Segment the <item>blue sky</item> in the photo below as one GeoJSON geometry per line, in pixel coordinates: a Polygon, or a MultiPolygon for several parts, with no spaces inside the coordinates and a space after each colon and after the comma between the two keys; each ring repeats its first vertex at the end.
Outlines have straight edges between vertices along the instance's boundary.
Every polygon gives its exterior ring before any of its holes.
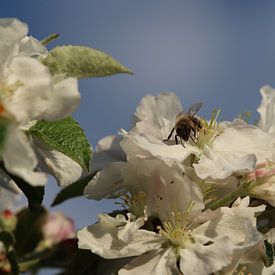
{"type": "MultiPolygon", "coordinates": [[[[155,94],[165,91],[175,92],[181,99],[186,108],[191,104],[198,101],[204,102],[200,114],[209,117],[213,108],[221,108],[221,119],[230,120],[246,109],[254,112],[260,101],[259,88],[266,84],[275,85],[275,2],[270,0],[262,1],[244,0],[240,1],[204,0],[199,1],[125,0],[108,1],[104,0],[31,0],[27,1],[1,0],[0,17],[16,17],[29,24],[30,34],[39,39],[43,38],[52,33],[60,33],[60,38],[49,46],[67,44],[84,45],[101,49],[115,57],[134,72],[134,76],[124,75],[102,78],[81,80],[79,86],[82,98],[79,108],[74,115],[86,132],[91,143],[94,147],[98,140],[107,135],[116,133],[119,128],[128,128],[131,116],[143,95],[150,93],[155,94]]],[[[113,206],[113,202],[95,202],[84,199],[75,199],[55,208],[63,210],[74,217],[79,228],[96,220],[96,213],[110,210],[113,206]]],[[[47,189],[47,205],[58,190],[52,180],[47,189]]]]}

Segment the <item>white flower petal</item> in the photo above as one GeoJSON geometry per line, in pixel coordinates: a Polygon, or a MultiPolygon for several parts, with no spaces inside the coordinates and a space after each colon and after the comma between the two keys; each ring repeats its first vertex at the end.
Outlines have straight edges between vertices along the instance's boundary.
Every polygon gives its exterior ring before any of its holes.
{"type": "Polygon", "coordinates": [[[233,251],[233,246],[229,237],[224,236],[212,244],[206,245],[197,244],[193,244],[189,246],[185,249],[180,249],[180,268],[183,273],[186,274],[207,275],[220,270],[230,264],[232,259],[233,251]]]}
{"type": "Polygon", "coordinates": [[[122,181],[123,183],[123,178],[121,172],[121,168],[126,164],[123,162],[115,162],[98,172],[95,176],[88,184],[85,188],[84,190],[84,194],[87,198],[92,199],[99,200],[103,198],[113,194],[117,191],[123,188],[122,181]]]}
{"type": "Polygon", "coordinates": [[[129,161],[123,168],[124,184],[125,188],[133,194],[136,194],[140,192],[144,192],[146,196],[147,208],[150,214],[158,216],[161,220],[168,218],[171,212],[185,212],[190,203],[193,202],[192,215],[197,215],[204,207],[202,194],[200,188],[186,176],[184,176],[184,171],[182,167],[176,163],[174,163],[169,166],[159,159],[143,160],[137,158],[129,161]]]}
{"type": "Polygon", "coordinates": [[[188,158],[192,154],[199,155],[200,151],[197,147],[191,146],[188,144],[186,144],[185,149],[181,144],[169,146],[158,140],[153,137],[149,137],[145,138],[144,136],[133,134],[128,134],[130,135],[125,135],[123,139],[120,143],[121,147],[126,154],[127,155],[127,159],[131,159],[133,157],[148,158],[155,157],[160,158],[168,162],[175,161],[182,162],[188,158]]]}
{"type": "Polygon", "coordinates": [[[263,269],[262,275],[274,275],[275,273],[275,264],[271,265],[273,266],[266,268],[265,266],[263,269]]]}
{"type": "Polygon", "coordinates": [[[53,120],[62,119],[66,117],[70,114],[75,111],[80,101],[80,95],[78,89],[78,84],[76,78],[69,78],[56,82],[53,86],[53,90],[51,94],[50,103],[49,101],[48,106],[45,110],[43,114],[43,119],[49,120],[53,120]]]}
{"type": "Polygon", "coordinates": [[[3,188],[0,188],[0,211],[4,211],[6,209],[13,210],[11,211],[16,211],[16,209],[19,205],[19,199],[22,197],[18,194],[16,194],[7,190],[3,188]]]}
{"type": "Polygon", "coordinates": [[[275,182],[273,181],[267,181],[266,183],[260,184],[251,189],[251,196],[262,199],[266,201],[274,207],[275,207],[275,182]]]}
{"type": "Polygon", "coordinates": [[[121,269],[119,270],[118,275],[134,275],[147,274],[158,275],[163,274],[168,275],[179,274],[179,270],[177,269],[176,262],[176,256],[172,250],[173,249],[162,249],[164,250],[155,251],[147,253],[134,259],[127,264],[121,269]]]}
{"type": "Polygon", "coordinates": [[[31,36],[30,37],[26,36],[20,42],[18,46],[18,53],[16,54],[20,55],[32,57],[41,57],[45,58],[48,54],[48,52],[47,48],[42,45],[37,39],[31,36]]]}
{"type": "Polygon", "coordinates": [[[262,235],[257,229],[255,214],[264,211],[265,206],[253,207],[247,207],[247,197],[235,204],[235,206],[230,208],[228,207],[222,207],[214,211],[215,214],[211,220],[199,226],[198,228],[194,229],[194,234],[205,235],[210,238],[223,237],[230,237],[231,243],[238,247],[243,248],[252,247],[262,239],[262,235]]]}
{"type": "Polygon", "coordinates": [[[97,146],[93,154],[93,156],[91,160],[91,168],[93,171],[97,171],[105,167],[113,162],[121,161],[125,161],[126,163],[126,156],[124,152],[122,150],[119,144],[123,137],[119,136],[106,136],[98,142],[97,146]]]}
{"type": "MultiPolygon", "coordinates": [[[[262,261],[260,262],[256,262],[247,264],[239,265],[237,269],[235,270],[234,274],[239,274],[236,272],[242,272],[245,271],[245,274],[258,275],[274,275],[275,273],[275,264],[274,264],[270,267],[266,268],[262,262],[262,261]]],[[[230,275],[233,273],[226,273],[226,274],[230,275]]],[[[241,274],[243,273],[239,273],[241,274]]]]}
{"type": "Polygon", "coordinates": [[[4,165],[8,171],[22,178],[29,183],[34,186],[42,186],[46,184],[47,178],[46,174],[39,172],[34,171],[37,165],[37,160],[34,152],[26,135],[18,128],[14,125],[10,125],[9,127],[3,154],[4,165]]]}
{"type": "Polygon", "coordinates": [[[32,58],[22,56],[20,57],[13,58],[10,66],[5,69],[5,74],[7,77],[6,85],[13,87],[16,89],[10,97],[5,98],[5,108],[15,117],[17,122],[25,123],[35,119],[42,119],[44,113],[49,106],[48,102],[52,100],[52,95],[51,91],[52,87],[51,80],[51,76],[47,68],[36,60],[32,58]]]}
{"type": "Polygon", "coordinates": [[[275,244],[275,228],[272,229],[266,233],[265,237],[266,237],[271,244],[275,244]]]}
{"type": "Polygon", "coordinates": [[[227,207],[222,207],[212,212],[209,221],[199,226],[193,230],[193,235],[195,240],[200,239],[200,237],[208,237],[213,244],[208,247],[210,247],[214,244],[220,247],[220,242],[223,243],[222,238],[228,239],[229,245],[223,245],[219,248],[222,250],[222,246],[226,248],[228,253],[231,253],[230,262],[224,266],[224,271],[228,272],[232,272],[236,267],[240,261],[240,259],[245,259],[254,247],[261,241],[263,236],[257,229],[255,214],[262,212],[265,208],[265,206],[253,207],[248,207],[249,201],[249,197],[237,200],[231,208],[227,207]]]}
{"type": "Polygon", "coordinates": [[[262,101],[260,105],[257,110],[258,111],[260,115],[260,119],[258,125],[259,127],[265,131],[270,133],[274,133],[275,131],[275,122],[274,124],[275,116],[275,90],[271,87],[267,85],[260,89],[260,92],[262,96],[262,101]]]}
{"type": "MultiPolygon", "coordinates": [[[[15,45],[18,42],[24,37],[25,37],[28,32],[28,28],[26,24],[19,21],[19,20],[11,18],[7,18],[9,19],[0,19],[0,38],[1,36],[0,44],[0,53],[1,51],[0,60],[0,66],[2,66],[9,56],[13,53],[15,45]]],[[[0,73],[0,77],[1,79],[1,75],[0,73]]]]}
{"type": "Polygon", "coordinates": [[[134,236],[134,233],[140,228],[144,225],[146,219],[145,217],[141,217],[136,219],[131,219],[132,214],[128,213],[128,219],[124,227],[118,228],[118,238],[123,241],[126,242],[130,242],[134,236]]]}
{"type": "Polygon", "coordinates": [[[195,171],[198,176],[202,179],[210,178],[215,179],[224,179],[230,176],[234,173],[240,172],[241,173],[249,172],[254,170],[256,166],[256,156],[252,154],[249,154],[242,157],[236,158],[235,154],[231,152],[219,152],[211,150],[208,146],[205,146],[204,151],[205,155],[202,155],[201,159],[200,159],[198,164],[194,164],[195,171]]]}
{"type": "Polygon", "coordinates": [[[11,96],[5,98],[5,107],[16,119],[19,123],[27,123],[31,120],[39,119],[54,120],[61,119],[67,116],[74,111],[78,104],[80,99],[80,95],[78,91],[77,80],[73,78],[64,79],[55,83],[47,67],[42,64],[35,59],[24,56],[20,56],[13,58],[9,66],[5,68],[6,84],[9,88],[14,86],[15,90],[11,96]]]}
{"type": "Polygon", "coordinates": [[[22,192],[13,180],[1,169],[0,170],[0,186],[1,186],[10,191],[16,194],[20,193],[22,192]]]}
{"type": "Polygon", "coordinates": [[[77,236],[79,240],[78,245],[79,249],[87,249],[100,256],[107,259],[111,259],[125,257],[135,256],[140,255],[148,251],[158,249],[161,247],[163,240],[159,235],[153,232],[145,230],[139,230],[135,231],[130,239],[130,242],[125,242],[118,237],[119,227],[116,223],[112,224],[101,221],[100,222],[90,226],[84,228],[78,232],[77,236]]]}
{"type": "Polygon", "coordinates": [[[256,162],[261,163],[259,162],[271,161],[275,159],[275,143],[274,139],[271,135],[252,125],[234,125],[234,126],[226,128],[213,142],[211,148],[205,145],[204,152],[205,156],[201,158],[198,164],[194,165],[198,176],[204,179],[208,177],[217,179],[220,178],[225,178],[235,172],[246,172],[254,170],[256,162]]]}
{"type": "Polygon", "coordinates": [[[125,265],[131,261],[134,257],[129,257],[125,258],[111,259],[106,260],[102,260],[98,262],[95,275],[117,275],[119,270],[125,265]]]}
{"type": "Polygon", "coordinates": [[[40,139],[34,138],[33,140],[35,148],[39,155],[39,166],[41,170],[52,175],[56,178],[58,185],[62,187],[65,187],[78,180],[82,176],[84,172],[82,167],[75,161],[69,157],[62,153],[48,146],[40,139]]]}
{"type": "Polygon", "coordinates": [[[169,134],[174,126],[176,116],[182,111],[182,107],[179,98],[175,94],[171,93],[163,93],[156,96],[150,95],[143,97],[137,108],[136,112],[134,116],[134,128],[130,131],[141,134],[145,134],[149,136],[153,136],[160,140],[166,139],[169,134]]]}

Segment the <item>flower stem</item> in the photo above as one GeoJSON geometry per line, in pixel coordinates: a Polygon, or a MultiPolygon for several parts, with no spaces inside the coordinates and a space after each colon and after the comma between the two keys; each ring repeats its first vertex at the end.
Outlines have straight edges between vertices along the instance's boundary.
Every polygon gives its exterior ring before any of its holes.
{"type": "Polygon", "coordinates": [[[41,44],[45,46],[46,45],[52,41],[58,38],[59,36],[59,34],[51,34],[51,35],[47,37],[40,41],[41,44]]]}
{"type": "Polygon", "coordinates": [[[218,208],[226,205],[233,202],[235,200],[239,197],[243,197],[247,195],[249,193],[248,191],[248,187],[250,184],[250,183],[248,184],[244,183],[246,184],[241,184],[241,185],[238,189],[231,193],[227,195],[221,199],[208,203],[206,207],[212,210],[214,210],[218,208]]]}

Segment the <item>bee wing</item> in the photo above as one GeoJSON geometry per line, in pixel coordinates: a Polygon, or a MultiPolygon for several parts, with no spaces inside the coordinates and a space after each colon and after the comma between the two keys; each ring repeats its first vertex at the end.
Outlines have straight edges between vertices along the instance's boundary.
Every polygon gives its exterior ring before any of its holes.
{"type": "Polygon", "coordinates": [[[194,116],[199,110],[202,106],[202,103],[200,102],[193,104],[189,107],[188,112],[188,114],[194,116]]]}
{"type": "Polygon", "coordinates": [[[184,111],[181,111],[176,117],[176,119],[181,118],[179,117],[190,115],[184,111]]]}

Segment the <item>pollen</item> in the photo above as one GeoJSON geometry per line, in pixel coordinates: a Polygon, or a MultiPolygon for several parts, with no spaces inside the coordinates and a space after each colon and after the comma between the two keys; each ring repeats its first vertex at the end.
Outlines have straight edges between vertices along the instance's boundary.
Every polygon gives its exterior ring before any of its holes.
{"type": "Polygon", "coordinates": [[[121,196],[120,198],[122,201],[122,203],[117,203],[115,204],[120,204],[122,207],[127,208],[129,212],[130,212],[137,217],[141,217],[144,216],[144,212],[146,207],[146,197],[144,192],[139,192],[133,195],[129,195],[121,196]]]}
{"type": "Polygon", "coordinates": [[[194,204],[191,202],[184,213],[175,211],[170,213],[169,218],[163,221],[162,222],[162,227],[158,226],[159,234],[160,234],[169,240],[172,245],[173,245],[175,249],[188,247],[187,246],[190,244],[195,242],[194,241],[192,237],[192,231],[191,227],[192,225],[190,219],[190,213],[192,208],[194,204]]]}
{"type": "Polygon", "coordinates": [[[206,143],[207,145],[211,144],[212,140],[222,132],[222,128],[218,122],[217,122],[220,112],[220,110],[213,109],[210,121],[208,121],[204,119],[201,118],[202,125],[203,125],[202,129],[200,129],[198,140],[196,143],[197,146],[202,149],[206,143]]]}

